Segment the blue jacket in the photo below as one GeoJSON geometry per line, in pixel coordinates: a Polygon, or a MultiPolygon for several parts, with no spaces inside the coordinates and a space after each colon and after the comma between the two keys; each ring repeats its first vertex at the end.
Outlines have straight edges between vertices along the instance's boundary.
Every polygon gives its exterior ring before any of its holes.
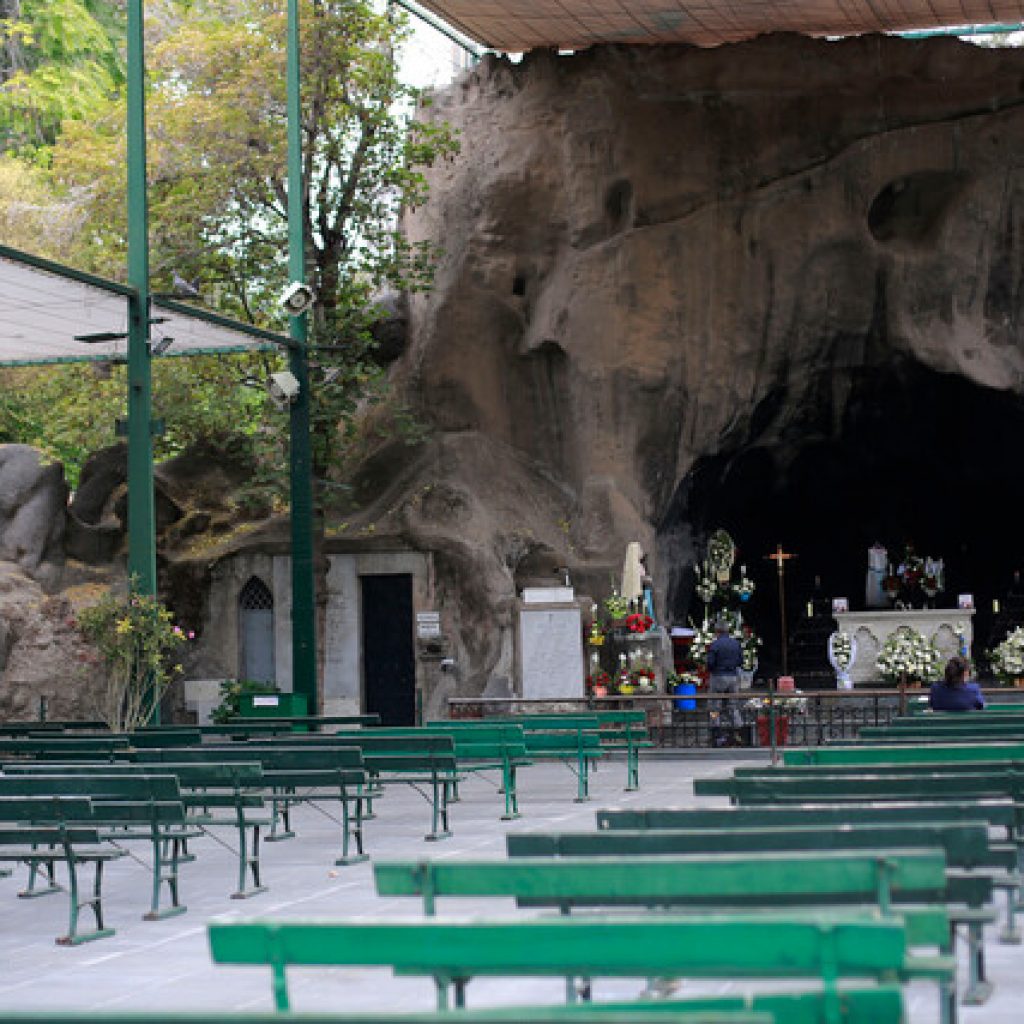
{"type": "Polygon", "coordinates": [[[980,691],[978,683],[969,680],[959,687],[949,687],[940,681],[932,684],[929,696],[929,702],[932,709],[938,711],[964,711],[975,710],[984,708],[984,697],[980,691]]]}
{"type": "Polygon", "coordinates": [[[742,646],[736,638],[725,633],[716,637],[709,647],[707,652],[706,663],[711,675],[728,675],[735,674],[742,664],[742,646]]]}

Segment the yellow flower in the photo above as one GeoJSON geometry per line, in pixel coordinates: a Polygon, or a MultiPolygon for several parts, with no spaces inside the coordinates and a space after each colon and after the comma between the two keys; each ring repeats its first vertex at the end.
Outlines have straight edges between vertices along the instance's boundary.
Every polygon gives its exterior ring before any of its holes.
{"type": "Polygon", "coordinates": [[[132,631],[132,624],[130,619],[126,617],[117,621],[116,628],[116,632],[120,635],[126,635],[132,631]]]}

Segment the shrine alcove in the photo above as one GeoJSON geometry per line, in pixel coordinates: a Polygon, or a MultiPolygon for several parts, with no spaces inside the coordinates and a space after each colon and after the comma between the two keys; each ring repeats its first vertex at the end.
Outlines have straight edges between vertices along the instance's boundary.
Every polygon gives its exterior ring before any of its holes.
{"type": "Polygon", "coordinates": [[[795,410],[783,394],[773,396],[774,413],[741,446],[700,459],[680,484],[660,530],[661,550],[669,555],[668,616],[673,622],[700,621],[704,608],[693,592],[692,561],[714,528],[725,527],[738,545],[738,558],[758,586],[744,616],[764,639],[761,662],[763,675],[778,671],[781,654],[778,574],[768,557],[779,545],[798,556],[787,562],[785,573],[786,614],[790,634],[812,598],[847,597],[852,610],[864,608],[867,549],[877,540],[887,547],[891,560],[898,563],[908,542],[920,554],[945,559],[946,585],[935,604],[954,607],[959,593],[972,593],[975,601],[975,651],[988,646],[993,630],[992,601],[1005,596],[1016,569],[1024,569],[1024,536],[1020,514],[1024,504],[1024,475],[1018,469],[1018,449],[1024,437],[1024,401],[1017,395],[981,387],[958,375],[938,373],[908,361],[896,367],[859,369],[816,395],[846,394],[843,403],[814,400],[795,410]]]}

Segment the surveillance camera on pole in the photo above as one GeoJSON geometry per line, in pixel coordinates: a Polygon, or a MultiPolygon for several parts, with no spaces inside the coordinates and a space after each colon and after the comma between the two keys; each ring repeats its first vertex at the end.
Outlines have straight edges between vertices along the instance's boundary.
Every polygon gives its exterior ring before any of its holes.
{"type": "Polygon", "coordinates": [[[300,392],[300,382],[290,371],[280,371],[270,375],[267,386],[271,400],[278,409],[283,411],[296,401],[300,392]]]}
{"type": "Polygon", "coordinates": [[[292,282],[285,290],[279,301],[282,308],[291,316],[298,316],[305,312],[312,304],[315,298],[313,290],[303,282],[292,282]]]}

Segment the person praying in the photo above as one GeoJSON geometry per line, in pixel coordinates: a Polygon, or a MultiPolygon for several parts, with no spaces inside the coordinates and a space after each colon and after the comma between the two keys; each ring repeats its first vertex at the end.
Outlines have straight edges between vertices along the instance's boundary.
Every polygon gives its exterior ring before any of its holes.
{"type": "Polygon", "coordinates": [[[933,711],[966,711],[983,709],[985,702],[978,683],[967,679],[970,669],[970,665],[966,658],[958,655],[949,659],[944,672],[944,679],[932,684],[929,696],[929,704],[933,711]]]}

